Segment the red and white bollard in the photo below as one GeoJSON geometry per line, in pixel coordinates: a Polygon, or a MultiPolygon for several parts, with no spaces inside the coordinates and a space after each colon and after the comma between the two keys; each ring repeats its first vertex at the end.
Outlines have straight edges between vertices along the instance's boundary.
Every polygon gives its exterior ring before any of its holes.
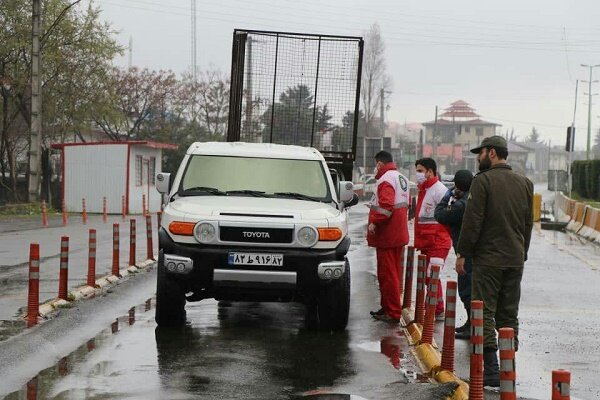
{"type": "Polygon", "coordinates": [[[435,320],[435,310],[437,303],[437,295],[438,291],[437,287],[440,283],[439,276],[441,266],[437,265],[431,265],[431,276],[429,280],[429,289],[426,298],[426,309],[421,343],[433,344],[433,335],[435,320]]]}
{"type": "Polygon", "coordinates": [[[120,255],[120,238],[119,223],[114,223],[113,226],[113,241],[112,264],[112,275],[117,276],[115,277],[120,277],[119,267],[120,255]]]}
{"type": "Polygon", "coordinates": [[[471,344],[470,367],[469,400],[483,400],[483,311],[484,305],[482,301],[476,300],[471,301],[471,336],[470,340],[471,344]]]}
{"type": "Polygon", "coordinates": [[[455,327],[456,305],[457,283],[456,281],[448,281],[446,284],[446,302],[445,317],[444,332],[441,365],[441,369],[452,372],[454,371],[454,360],[455,338],[455,327]]]}
{"type": "Polygon", "coordinates": [[[136,260],[136,220],[131,218],[130,223],[130,241],[129,262],[129,266],[135,266],[136,260]]]}
{"type": "Polygon", "coordinates": [[[38,321],[39,309],[39,269],[40,263],[39,248],[39,244],[35,243],[30,244],[29,269],[28,296],[27,327],[32,327],[36,325],[38,321]]]}
{"type": "Polygon", "coordinates": [[[122,197],[122,203],[121,201],[122,209],[122,220],[124,221],[126,217],[126,200],[124,194],[122,197]]]}
{"type": "Polygon", "coordinates": [[[65,356],[59,360],[57,367],[58,371],[58,374],[61,376],[65,376],[69,373],[68,366],[68,356],[65,356]]]}
{"type": "Polygon", "coordinates": [[[418,255],[417,278],[416,298],[415,307],[415,322],[419,324],[423,325],[424,321],[425,311],[425,294],[426,292],[425,287],[427,266],[426,263],[426,255],[418,255]]]}
{"type": "Polygon", "coordinates": [[[82,198],[82,222],[83,224],[87,224],[87,216],[86,205],[85,198],[82,198]]]}
{"type": "Polygon", "coordinates": [[[38,388],[38,377],[36,376],[31,379],[31,380],[27,382],[26,387],[27,400],[37,400],[38,388]]]}
{"type": "Polygon", "coordinates": [[[107,201],[106,197],[103,197],[103,223],[107,223],[107,201]]]}
{"type": "Polygon", "coordinates": [[[47,207],[46,203],[43,199],[41,206],[42,210],[42,217],[43,227],[48,227],[48,222],[47,207]]]}
{"type": "Polygon", "coordinates": [[[146,196],[144,193],[142,196],[142,215],[145,217],[147,215],[146,200],[146,196]]]}
{"type": "Polygon", "coordinates": [[[515,353],[514,328],[501,328],[498,330],[499,336],[498,344],[500,356],[500,400],[517,400],[516,389],[516,374],[515,353]]]}
{"type": "Polygon", "coordinates": [[[89,229],[89,245],[88,262],[88,266],[87,285],[95,288],[96,282],[95,284],[96,276],[95,278],[96,272],[96,229],[89,229]]]}
{"type": "Polygon", "coordinates": [[[403,308],[410,308],[412,305],[412,290],[414,267],[414,252],[415,250],[413,246],[409,246],[407,252],[405,273],[404,288],[404,293],[402,305],[403,308]]]}
{"type": "Polygon", "coordinates": [[[60,257],[59,283],[58,294],[58,298],[64,300],[68,300],[68,270],[69,248],[69,236],[61,236],[60,257]]]}
{"type": "Polygon", "coordinates": [[[62,218],[63,226],[67,226],[68,224],[68,216],[66,208],[65,200],[63,198],[62,201],[62,218]]]}
{"type": "Polygon", "coordinates": [[[570,400],[570,387],[571,373],[568,371],[560,369],[562,370],[552,370],[552,400],[570,400]]]}
{"type": "Polygon", "coordinates": [[[147,245],[147,259],[150,260],[154,260],[153,249],[152,228],[152,218],[150,214],[146,215],[146,223],[147,245]]]}

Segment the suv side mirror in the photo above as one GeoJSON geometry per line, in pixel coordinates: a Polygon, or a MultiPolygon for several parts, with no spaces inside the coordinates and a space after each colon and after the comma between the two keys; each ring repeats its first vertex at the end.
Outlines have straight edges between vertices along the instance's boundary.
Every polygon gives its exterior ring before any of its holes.
{"type": "Polygon", "coordinates": [[[353,188],[353,183],[349,181],[340,181],[339,186],[339,191],[340,201],[345,203],[351,201],[353,197],[354,193],[353,188]]]}
{"type": "Polygon", "coordinates": [[[156,188],[159,193],[163,194],[167,194],[170,192],[171,186],[171,180],[170,173],[165,173],[161,172],[156,174],[156,188]]]}

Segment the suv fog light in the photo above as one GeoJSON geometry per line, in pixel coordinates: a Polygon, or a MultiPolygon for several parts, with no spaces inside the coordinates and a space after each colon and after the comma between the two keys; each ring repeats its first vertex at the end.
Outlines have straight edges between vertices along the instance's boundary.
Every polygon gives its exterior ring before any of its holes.
{"type": "Polygon", "coordinates": [[[336,279],[341,277],[342,273],[341,269],[337,268],[336,268],[333,273],[334,278],[336,278],[336,279]]]}
{"type": "Polygon", "coordinates": [[[216,231],[215,227],[211,224],[207,223],[199,223],[194,230],[194,235],[197,240],[201,243],[207,243],[212,242],[216,235],[216,231]]]}
{"type": "Polygon", "coordinates": [[[176,264],[174,262],[170,262],[166,265],[167,267],[167,268],[170,272],[174,272],[176,268],[176,264]]]}
{"type": "Polygon", "coordinates": [[[179,263],[178,265],[177,263],[177,272],[182,273],[185,271],[185,265],[183,263],[179,263]]]}
{"type": "Polygon", "coordinates": [[[330,279],[332,276],[332,270],[328,268],[328,269],[325,270],[324,273],[325,278],[330,279]]]}
{"type": "Polygon", "coordinates": [[[303,246],[308,247],[315,245],[317,242],[319,237],[316,229],[312,227],[306,226],[298,230],[297,237],[298,242],[303,246]]]}

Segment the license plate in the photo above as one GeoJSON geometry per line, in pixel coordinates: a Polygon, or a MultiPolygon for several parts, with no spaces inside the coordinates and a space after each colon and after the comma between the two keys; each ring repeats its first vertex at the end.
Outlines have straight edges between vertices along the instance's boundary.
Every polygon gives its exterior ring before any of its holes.
{"type": "Polygon", "coordinates": [[[228,254],[228,265],[246,265],[269,266],[283,266],[283,254],[257,253],[247,253],[233,252],[228,254]]]}

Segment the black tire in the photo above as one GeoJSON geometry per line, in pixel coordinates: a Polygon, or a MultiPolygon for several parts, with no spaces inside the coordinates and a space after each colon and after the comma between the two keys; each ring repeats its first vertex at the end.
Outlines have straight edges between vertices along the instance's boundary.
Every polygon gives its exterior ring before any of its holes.
{"type": "Polygon", "coordinates": [[[319,325],[321,330],[334,331],[344,331],[348,322],[350,303],[350,266],[346,259],[345,268],[345,273],[340,279],[320,288],[318,300],[318,307],[319,325]]]}
{"type": "Polygon", "coordinates": [[[183,325],[186,320],[185,303],[186,305],[185,293],[180,284],[169,276],[164,265],[164,258],[163,251],[160,249],[158,263],[156,299],[156,305],[155,320],[159,327],[174,326],[183,325]]]}

